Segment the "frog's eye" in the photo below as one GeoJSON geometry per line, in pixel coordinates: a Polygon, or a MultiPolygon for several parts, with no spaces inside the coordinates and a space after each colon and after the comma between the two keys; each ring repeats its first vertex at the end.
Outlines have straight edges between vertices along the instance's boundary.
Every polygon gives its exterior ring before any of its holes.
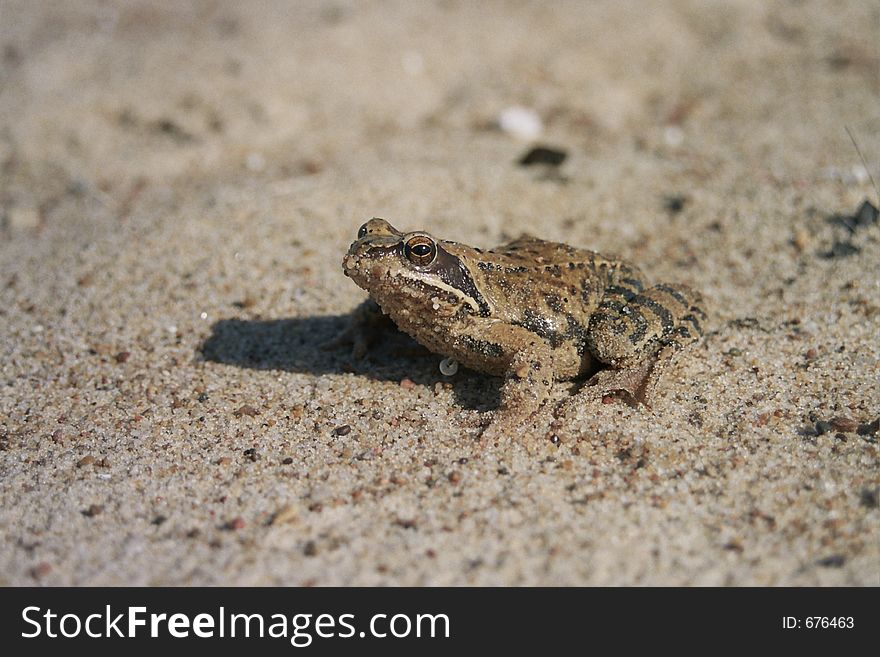
{"type": "Polygon", "coordinates": [[[367,228],[367,224],[365,223],[359,228],[358,235],[358,239],[360,239],[364,238],[367,234],[368,233],[367,228]]]}
{"type": "Polygon", "coordinates": [[[418,235],[411,238],[406,242],[404,251],[406,258],[414,264],[421,266],[425,266],[431,264],[434,260],[437,254],[436,244],[429,237],[422,235],[418,235]]]}

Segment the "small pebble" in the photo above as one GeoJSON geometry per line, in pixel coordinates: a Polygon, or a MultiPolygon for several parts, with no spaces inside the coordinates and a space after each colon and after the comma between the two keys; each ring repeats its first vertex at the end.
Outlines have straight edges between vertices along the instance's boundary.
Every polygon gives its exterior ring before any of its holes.
{"type": "Polygon", "coordinates": [[[831,431],[832,431],[832,426],[830,422],[822,420],[815,422],[815,430],[817,435],[822,435],[831,431]]]}
{"type": "Polygon", "coordinates": [[[157,515],[151,522],[151,524],[156,526],[160,526],[166,522],[167,521],[167,517],[163,515],[157,515]]]}
{"type": "Polygon", "coordinates": [[[104,509],[102,505],[93,504],[81,513],[87,517],[94,517],[103,513],[104,509]]]}
{"type": "Polygon", "coordinates": [[[274,526],[296,522],[299,518],[299,511],[297,507],[293,505],[287,505],[276,512],[269,523],[274,526]]]}
{"type": "Polygon", "coordinates": [[[246,524],[244,519],[240,516],[231,520],[226,523],[225,528],[232,531],[236,531],[244,528],[246,524]]]}
{"type": "Polygon", "coordinates": [[[400,387],[404,389],[409,390],[414,388],[418,385],[409,378],[403,378],[400,382],[400,387]]]}
{"type": "Polygon", "coordinates": [[[872,489],[864,488],[860,491],[860,505],[867,508],[877,508],[880,504],[880,500],[878,500],[878,493],[880,493],[880,488],[876,487],[872,489]]]}
{"type": "Polygon", "coordinates": [[[538,164],[553,166],[555,167],[561,165],[567,157],[567,151],[544,146],[536,146],[524,154],[517,163],[521,166],[530,166],[538,164]]]}
{"type": "Polygon", "coordinates": [[[540,116],[532,109],[520,106],[513,106],[505,109],[501,112],[498,118],[498,124],[501,130],[519,139],[526,140],[536,139],[542,133],[544,128],[540,116]]]}
{"type": "Polygon", "coordinates": [[[318,553],[317,548],[315,541],[310,540],[305,543],[303,550],[303,554],[306,556],[314,556],[318,553]]]}
{"type": "Polygon", "coordinates": [[[287,457],[282,460],[282,464],[287,465],[289,465],[293,463],[294,459],[291,457],[287,457]]]}
{"type": "Polygon", "coordinates": [[[76,465],[78,467],[82,467],[95,464],[97,460],[93,455],[87,455],[79,460],[76,465]]]}
{"type": "Polygon", "coordinates": [[[332,434],[336,436],[344,436],[348,435],[351,431],[350,425],[342,425],[337,427],[333,429],[332,434]]]}
{"type": "Polygon", "coordinates": [[[232,413],[236,417],[240,417],[244,415],[251,417],[253,417],[259,414],[259,411],[254,406],[248,405],[242,405],[232,413]]]}
{"type": "Polygon", "coordinates": [[[860,424],[857,429],[857,434],[863,436],[871,435],[875,435],[880,429],[880,416],[872,422],[864,424],[860,424]]]}
{"type": "Polygon", "coordinates": [[[842,567],[845,563],[845,555],[835,554],[818,560],[817,564],[824,567],[830,567],[837,568],[842,567]]]}
{"type": "Polygon", "coordinates": [[[825,259],[832,259],[846,257],[860,252],[860,248],[850,242],[843,242],[836,239],[831,248],[827,251],[819,253],[819,256],[825,259]]]}
{"type": "Polygon", "coordinates": [[[255,448],[248,448],[243,451],[244,456],[250,460],[250,461],[255,462],[259,459],[259,455],[255,448]]]}
{"type": "Polygon", "coordinates": [[[830,422],[831,427],[837,431],[848,433],[849,432],[853,432],[858,428],[858,423],[851,418],[844,416],[839,416],[831,419],[830,422]]]}
{"type": "Polygon", "coordinates": [[[663,206],[665,210],[671,214],[678,214],[683,210],[688,201],[688,197],[678,194],[676,195],[669,195],[664,200],[663,206]]]}
{"type": "Polygon", "coordinates": [[[47,575],[51,572],[52,566],[46,562],[42,562],[31,568],[30,573],[33,578],[38,579],[43,577],[47,575]]]}

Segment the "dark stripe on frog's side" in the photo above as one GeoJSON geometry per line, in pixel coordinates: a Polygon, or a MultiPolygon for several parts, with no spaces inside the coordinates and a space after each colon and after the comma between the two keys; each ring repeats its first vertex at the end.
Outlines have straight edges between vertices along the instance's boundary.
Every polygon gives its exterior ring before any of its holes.
{"type": "Polygon", "coordinates": [[[568,340],[572,341],[576,346],[576,350],[579,355],[583,355],[588,349],[587,344],[588,328],[576,320],[574,316],[570,314],[566,314],[567,328],[564,337],[568,340]]]}
{"type": "Polygon", "coordinates": [[[617,285],[613,285],[605,288],[604,292],[606,296],[616,296],[621,297],[628,302],[640,292],[640,288],[634,290],[627,287],[617,285]]]}
{"type": "Polygon", "coordinates": [[[559,347],[565,340],[565,336],[552,328],[546,319],[531,309],[527,309],[524,313],[523,320],[512,322],[536,334],[547,341],[553,348],[559,347]]]}
{"type": "MultiPolygon", "coordinates": [[[[621,319],[626,316],[633,327],[632,331],[629,335],[630,342],[635,345],[644,339],[647,333],[649,322],[636,303],[622,302],[618,299],[604,298],[599,309],[610,310],[615,313],[616,319],[604,313],[598,313],[602,320],[611,322],[615,333],[620,334],[627,332],[621,319]]],[[[628,301],[636,299],[638,295],[633,294],[628,301]]]]}
{"type": "Polygon", "coordinates": [[[429,269],[437,274],[444,283],[462,292],[476,303],[480,310],[479,314],[484,317],[489,316],[491,310],[485,299],[478,290],[470,274],[459,258],[451,254],[438,244],[436,260],[429,269]]]}
{"type": "Polygon", "coordinates": [[[501,358],[504,354],[504,349],[499,345],[485,340],[477,339],[466,335],[461,337],[461,343],[466,349],[477,354],[494,358],[501,358]]]}
{"type": "Polygon", "coordinates": [[[689,314],[682,317],[682,321],[686,321],[691,323],[695,330],[697,335],[702,335],[703,331],[700,322],[693,314],[689,314]]]}
{"type": "Polygon", "coordinates": [[[632,299],[630,303],[635,306],[640,307],[647,308],[660,319],[663,329],[663,335],[667,335],[672,332],[674,325],[673,317],[670,311],[658,302],[643,295],[637,295],[632,299]]]}
{"type": "Polygon", "coordinates": [[[662,291],[672,297],[686,309],[688,308],[690,304],[687,298],[678,290],[666,284],[660,284],[655,286],[655,289],[662,291]]]}

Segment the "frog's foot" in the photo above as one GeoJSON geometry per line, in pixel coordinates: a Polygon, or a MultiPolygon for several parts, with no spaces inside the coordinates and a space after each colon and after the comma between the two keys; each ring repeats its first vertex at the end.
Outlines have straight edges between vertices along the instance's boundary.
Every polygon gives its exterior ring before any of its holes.
{"type": "Polygon", "coordinates": [[[604,399],[610,396],[619,396],[632,406],[644,405],[650,409],[649,402],[658,382],[659,372],[655,374],[657,362],[650,360],[622,369],[606,369],[598,372],[587,383],[588,388],[604,399]]]}
{"type": "Polygon", "coordinates": [[[593,391],[603,399],[612,396],[619,396],[632,406],[643,405],[649,409],[661,379],[668,367],[683,350],[688,349],[677,344],[671,344],[661,349],[656,355],[622,367],[602,370],[595,374],[587,383],[587,389],[593,391]]]}
{"type": "Polygon", "coordinates": [[[391,319],[386,315],[384,315],[378,305],[371,299],[367,299],[352,312],[350,324],[343,332],[320,346],[321,350],[332,350],[344,346],[351,346],[351,354],[354,359],[359,360],[364,358],[372,345],[384,334],[391,330],[397,330],[391,319]]]}

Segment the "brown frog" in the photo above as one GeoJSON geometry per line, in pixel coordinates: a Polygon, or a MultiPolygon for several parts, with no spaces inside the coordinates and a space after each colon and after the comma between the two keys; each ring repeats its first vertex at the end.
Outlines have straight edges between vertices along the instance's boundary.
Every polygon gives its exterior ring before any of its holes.
{"type": "MultiPolygon", "coordinates": [[[[526,235],[489,251],[435,238],[425,231],[400,232],[384,219],[374,218],[362,225],[343,260],[343,269],[400,328],[431,351],[452,358],[473,370],[505,377],[499,410],[489,430],[495,436],[523,426],[549,397],[552,382],[593,374],[591,381],[602,394],[621,393],[631,402],[648,403],[665,362],[683,347],[700,338],[705,317],[700,294],[683,285],[648,285],[641,271],[623,260],[526,235]]],[[[362,323],[375,305],[369,302],[356,314],[362,323]]]]}

